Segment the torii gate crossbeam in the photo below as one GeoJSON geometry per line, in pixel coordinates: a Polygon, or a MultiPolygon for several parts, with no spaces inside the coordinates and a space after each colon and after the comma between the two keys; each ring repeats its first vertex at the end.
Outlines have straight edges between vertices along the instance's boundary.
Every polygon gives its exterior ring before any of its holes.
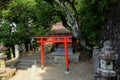
{"type": "Polygon", "coordinates": [[[67,44],[71,42],[72,42],[72,36],[36,36],[35,38],[37,39],[37,43],[40,43],[41,45],[40,49],[41,47],[41,57],[40,55],[41,59],[41,67],[43,70],[44,66],[44,43],[47,42],[61,43],[64,43],[65,55],[66,71],[69,71],[69,65],[68,52],[68,45],[67,44]],[[46,40],[50,38],[51,38],[50,40],[46,40]]]}

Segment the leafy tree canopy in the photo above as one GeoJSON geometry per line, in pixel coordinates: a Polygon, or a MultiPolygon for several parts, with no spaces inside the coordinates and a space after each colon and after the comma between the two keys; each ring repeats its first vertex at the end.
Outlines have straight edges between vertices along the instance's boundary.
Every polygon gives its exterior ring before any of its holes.
{"type": "MultiPolygon", "coordinates": [[[[7,27],[1,27],[0,29],[5,30],[3,33],[2,31],[0,35],[0,37],[4,33],[8,34],[5,32],[10,29],[10,28],[9,24],[14,23],[12,22],[16,23],[17,28],[16,26],[17,31],[15,35],[13,36],[17,36],[14,38],[19,38],[15,41],[19,40],[22,42],[24,42],[24,40],[29,41],[30,41],[31,37],[35,35],[47,35],[46,32],[48,32],[53,24],[59,21],[62,21],[64,26],[73,32],[73,35],[79,37],[78,39],[81,39],[81,37],[85,37],[84,38],[86,43],[93,46],[94,45],[98,45],[99,41],[100,34],[102,30],[105,26],[106,18],[110,6],[114,5],[115,4],[117,0],[76,0],[0,0],[2,4],[0,6],[0,11],[1,9],[0,16],[0,20],[2,21],[4,20],[8,22],[8,23],[2,25],[7,27]],[[9,25],[7,26],[5,25],[9,25]],[[6,29],[3,29],[4,28],[6,29]]],[[[9,37],[11,34],[12,33],[9,33],[9,37]]]]}

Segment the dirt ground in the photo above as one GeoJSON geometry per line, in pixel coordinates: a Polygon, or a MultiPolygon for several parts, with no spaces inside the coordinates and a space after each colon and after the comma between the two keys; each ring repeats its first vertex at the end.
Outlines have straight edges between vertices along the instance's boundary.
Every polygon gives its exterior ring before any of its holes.
{"type": "Polygon", "coordinates": [[[41,78],[41,80],[94,80],[93,77],[93,73],[92,64],[87,61],[81,61],[77,63],[70,63],[70,69],[69,73],[65,73],[65,67],[61,66],[47,64],[45,68],[45,70],[43,73],[42,70],[38,76],[42,77],[41,78]]]}
{"type": "MultiPolygon", "coordinates": [[[[16,74],[8,80],[94,80],[93,73],[93,63],[92,65],[91,60],[82,60],[79,62],[70,62],[69,66],[70,70],[69,73],[66,73],[65,70],[66,70],[65,66],[61,66],[56,64],[46,63],[45,66],[44,70],[41,70],[39,63],[39,62],[35,65],[35,66],[34,68],[34,63],[32,66],[28,65],[30,66],[23,68],[25,69],[21,68],[18,68],[16,74]]],[[[21,65],[23,66],[31,63],[30,60],[36,60],[38,57],[38,61],[39,59],[39,53],[34,53],[36,54],[33,54],[29,56],[22,58],[20,59],[28,60],[28,62],[26,63],[21,65]]]]}

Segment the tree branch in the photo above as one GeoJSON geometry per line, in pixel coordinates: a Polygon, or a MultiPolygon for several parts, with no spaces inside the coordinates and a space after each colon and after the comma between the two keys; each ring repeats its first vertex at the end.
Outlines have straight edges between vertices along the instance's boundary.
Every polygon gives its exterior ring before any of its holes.
{"type": "Polygon", "coordinates": [[[72,31],[70,26],[67,22],[66,17],[65,19],[65,14],[64,16],[61,12],[57,12],[57,15],[61,18],[63,26],[70,30],[71,31],[72,31]]]}
{"type": "Polygon", "coordinates": [[[66,14],[68,18],[68,21],[70,25],[70,27],[74,36],[74,37],[78,38],[78,35],[80,31],[79,30],[77,26],[77,24],[76,20],[72,14],[72,12],[70,12],[70,11],[66,5],[65,2],[60,2],[59,0],[55,0],[56,2],[57,3],[64,9],[66,14]]]}
{"type": "Polygon", "coordinates": [[[78,26],[77,26],[80,30],[80,21],[79,20],[77,11],[74,5],[75,0],[69,1],[71,0],[67,0],[67,1],[70,5],[75,14],[76,15],[74,15],[78,26]]]}

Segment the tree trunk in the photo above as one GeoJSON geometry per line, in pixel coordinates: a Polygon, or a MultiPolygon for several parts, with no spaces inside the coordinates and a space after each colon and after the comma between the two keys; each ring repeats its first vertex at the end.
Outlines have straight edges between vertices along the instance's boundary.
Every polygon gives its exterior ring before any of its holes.
{"type": "Polygon", "coordinates": [[[13,49],[10,47],[10,56],[12,60],[14,57],[13,49]]]}
{"type": "MultiPolygon", "coordinates": [[[[77,11],[74,5],[75,0],[70,1],[72,0],[65,0],[63,1],[57,0],[54,1],[58,4],[64,9],[67,16],[68,21],[61,21],[63,22],[63,26],[67,28],[70,27],[71,29],[69,30],[71,30],[74,37],[78,40],[79,40],[80,45],[83,47],[88,50],[92,50],[91,49],[87,44],[86,41],[82,36],[80,29],[80,20],[79,22],[77,11]],[[67,3],[69,3],[69,7],[73,9],[72,10],[72,11],[70,11],[70,10],[67,5],[67,3]],[[73,10],[74,13],[73,15],[72,12],[73,10]]],[[[63,19],[62,17],[62,20],[67,20],[65,18],[63,19]]]]}
{"type": "MultiPolygon", "coordinates": [[[[6,66],[12,66],[16,64],[17,63],[20,56],[19,50],[19,46],[17,45],[14,46],[15,50],[15,57],[9,60],[8,60],[5,62],[6,66]]],[[[13,53],[12,47],[10,52],[13,53]]]]}
{"type": "Polygon", "coordinates": [[[29,42],[28,44],[28,53],[32,52],[31,51],[31,46],[29,42]]]}
{"type": "MultiPolygon", "coordinates": [[[[112,43],[113,48],[116,52],[117,53],[119,58],[117,59],[119,60],[115,61],[115,65],[114,68],[117,69],[118,73],[119,76],[120,74],[120,1],[118,1],[117,4],[113,5],[115,6],[110,6],[108,10],[107,9],[108,12],[106,18],[107,16],[106,23],[106,27],[103,32],[101,36],[100,47],[102,47],[104,42],[107,40],[111,41],[112,43]]],[[[119,78],[118,80],[120,80],[119,78]]]]}
{"type": "MultiPolygon", "coordinates": [[[[79,40],[80,45],[86,49],[88,50],[92,50],[91,49],[87,44],[85,40],[82,36],[80,29],[80,24],[77,23],[79,23],[78,19],[75,18],[65,4],[63,4],[63,7],[66,12],[67,16],[69,20],[69,23],[72,29],[72,33],[74,37],[78,40],[79,40]]],[[[76,14],[77,16],[77,11],[76,14]]],[[[75,7],[74,8],[75,10],[75,7]]]]}
{"type": "Polygon", "coordinates": [[[25,43],[22,44],[23,51],[24,55],[26,52],[26,48],[25,43]]]}

